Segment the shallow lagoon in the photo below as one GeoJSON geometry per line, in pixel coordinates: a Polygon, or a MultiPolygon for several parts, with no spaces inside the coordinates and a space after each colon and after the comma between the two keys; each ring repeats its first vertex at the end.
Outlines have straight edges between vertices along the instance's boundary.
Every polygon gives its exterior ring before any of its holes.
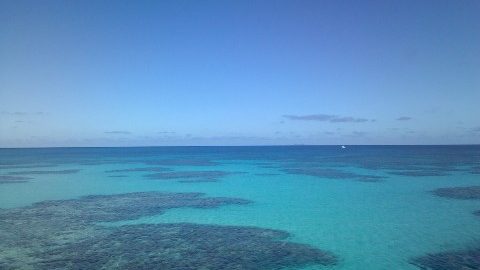
{"type": "MultiPolygon", "coordinates": [[[[0,183],[0,207],[11,210],[46,200],[75,199],[85,195],[116,194],[156,191],[169,192],[200,192],[209,197],[239,198],[251,201],[247,204],[227,204],[212,208],[199,208],[183,207],[169,209],[162,213],[145,215],[134,219],[109,222],[100,221],[99,227],[109,228],[124,225],[179,223],[251,227],[278,230],[290,234],[284,241],[316,248],[334,255],[337,261],[333,264],[318,264],[302,265],[300,269],[420,269],[411,262],[427,254],[472,249],[480,247],[480,217],[472,214],[480,209],[480,200],[442,197],[431,192],[439,188],[480,186],[480,175],[473,173],[480,164],[480,146],[431,146],[427,147],[397,146],[353,146],[343,149],[334,146],[316,147],[299,146],[295,147],[216,147],[102,148],[0,149],[0,175],[29,177],[27,182],[0,183]],[[125,177],[109,177],[118,173],[125,177]],[[162,177],[150,177],[156,173],[162,177]],[[376,181],[360,181],[372,178],[376,181]]],[[[282,264],[270,264],[276,269],[282,264]]],[[[298,269],[294,263],[287,266],[298,269]]],[[[259,263],[258,270],[266,266],[259,263]]]]}

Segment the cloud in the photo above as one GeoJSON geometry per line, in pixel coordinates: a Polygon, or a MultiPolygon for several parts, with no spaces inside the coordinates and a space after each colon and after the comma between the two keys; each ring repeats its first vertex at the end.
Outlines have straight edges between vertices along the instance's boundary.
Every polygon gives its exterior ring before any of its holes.
{"type": "Polygon", "coordinates": [[[405,121],[412,120],[412,117],[404,116],[398,118],[395,120],[400,121],[405,121]]]}
{"type": "Polygon", "coordinates": [[[7,111],[1,111],[0,114],[4,115],[17,116],[23,116],[36,115],[40,116],[45,114],[45,112],[40,112],[42,111],[36,112],[31,112],[17,111],[13,112],[7,111]]]}
{"type": "Polygon", "coordinates": [[[368,134],[366,132],[358,131],[353,131],[352,134],[354,136],[364,136],[368,134]]]}
{"type": "Polygon", "coordinates": [[[361,123],[370,121],[374,121],[374,119],[359,118],[347,116],[343,116],[324,114],[312,114],[310,115],[283,115],[283,117],[290,120],[311,121],[327,122],[336,123],[361,123]]]}
{"type": "Polygon", "coordinates": [[[335,117],[334,115],[318,114],[314,114],[312,115],[283,115],[283,117],[288,119],[291,120],[296,120],[315,121],[328,121],[335,117]]]}
{"type": "Polygon", "coordinates": [[[360,131],[358,131],[354,130],[354,131],[342,133],[338,133],[339,136],[343,138],[363,138],[368,137],[368,132],[360,131]]]}
{"type": "Polygon", "coordinates": [[[128,135],[132,133],[128,131],[107,131],[103,133],[108,134],[123,135],[128,135]]]}
{"type": "Polygon", "coordinates": [[[172,131],[160,131],[158,132],[157,133],[157,134],[161,134],[165,135],[170,134],[176,134],[176,132],[172,131]]]}
{"type": "Polygon", "coordinates": [[[330,122],[338,123],[349,122],[358,123],[370,121],[367,119],[363,118],[345,117],[337,117],[332,119],[331,118],[330,122]]]}
{"type": "Polygon", "coordinates": [[[470,130],[474,133],[480,133],[480,127],[475,127],[477,128],[473,128],[470,130]]]}

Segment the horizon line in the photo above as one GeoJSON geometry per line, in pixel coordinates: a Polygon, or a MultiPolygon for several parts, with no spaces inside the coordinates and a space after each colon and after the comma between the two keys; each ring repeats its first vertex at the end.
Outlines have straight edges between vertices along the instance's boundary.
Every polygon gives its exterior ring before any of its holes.
{"type": "Polygon", "coordinates": [[[310,146],[374,146],[480,146],[480,143],[473,143],[469,144],[274,144],[270,145],[266,144],[262,145],[148,145],[140,146],[142,145],[134,146],[48,146],[26,147],[0,147],[0,150],[9,149],[38,149],[61,148],[159,148],[163,147],[167,148],[180,147],[241,147],[281,147],[310,146]]]}

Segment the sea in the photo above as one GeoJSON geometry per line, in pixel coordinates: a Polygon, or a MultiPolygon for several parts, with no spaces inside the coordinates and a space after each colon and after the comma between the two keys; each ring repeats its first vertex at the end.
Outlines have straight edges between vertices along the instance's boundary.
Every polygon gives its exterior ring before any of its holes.
{"type": "Polygon", "coordinates": [[[62,148],[0,149],[0,269],[306,269],[370,270],[399,269],[479,269],[480,223],[480,145],[439,146],[296,146],[62,148]]]}

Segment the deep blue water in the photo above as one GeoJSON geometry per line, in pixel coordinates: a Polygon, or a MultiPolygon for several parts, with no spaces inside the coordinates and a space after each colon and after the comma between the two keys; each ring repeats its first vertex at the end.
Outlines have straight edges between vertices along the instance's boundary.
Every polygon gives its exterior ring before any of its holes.
{"type": "MultiPolygon", "coordinates": [[[[473,187],[480,186],[480,146],[460,146],[348,146],[344,149],[338,146],[192,147],[75,148],[0,149],[0,218],[0,236],[5,239],[0,245],[0,269],[38,269],[49,266],[74,269],[81,263],[103,264],[104,268],[125,268],[124,263],[136,260],[123,254],[137,254],[146,268],[153,269],[161,263],[150,258],[162,258],[165,267],[171,269],[195,269],[195,264],[205,268],[217,267],[222,260],[235,261],[237,269],[419,269],[420,264],[429,269],[462,269],[463,265],[441,261],[455,252],[480,249],[480,215],[475,214],[480,208],[480,191],[473,187]],[[165,251],[167,247],[142,244],[138,251],[131,239],[116,236],[115,245],[111,244],[112,230],[131,229],[141,236],[149,230],[169,241],[166,227],[149,227],[141,224],[190,224],[190,230],[203,232],[196,236],[188,235],[186,243],[197,243],[193,250],[203,245],[203,250],[227,244],[231,250],[215,249],[202,255],[202,259],[191,257],[190,266],[181,265],[175,260],[184,256],[178,244],[167,243],[172,253],[153,254],[146,260],[142,254],[157,249],[165,251]],[[112,206],[113,195],[154,191],[181,194],[199,191],[205,197],[222,198],[222,203],[212,205],[210,201],[195,202],[184,198],[172,206],[159,210],[135,195],[120,198],[122,203],[128,199],[130,210],[112,206]],[[278,241],[295,245],[278,247],[275,242],[258,239],[254,233],[246,232],[247,228],[254,228],[266,236],[270,228],[290,235],[278,241]],[[105,245],[117,247],[101,252],[90,244],[91,238],[85,237],[87,230],[97,237],[108,235],[105,245]],[[317,249],[336,259],[331,261],[309,260],[296,254],[309,254],[307,248],[317,249]],[[99,257],[97,262],[72,261],[66,247],[79,251],[83,248],[90,258],[99,257]],[[64,222],[81,224],[80,228],[69,228],[68,234],[49,221],[55,215],[58,224],[64,222]],[[106,197],[91,197],[99,207],[83,210],[86,195],[110,195],[106,197]],[[115,209],[115,218],[97,218],[99,212],[115,209]],[[426,254],[443,254],[427,262],[417,260],[426,254]],[[67,219],[61,216],[64,210],[70,216],[73,208],[80,212],[67,219]],[[244,199],[250,203],[239,203],[226,198],[244,199]],[[468,187],[464,189],[435,190],[454,187],[468,187]],[[114,261],[102,262],[105,256],[112,257],[114,261]],[[260,250],[255,258],[250,249],[260,250]],[[233,239],[223,239],[224,235],[232,235],[233,239]],[[243,249],[237,245],[243,239],[243,249]],[[131,210],[139,214],[132,217],[131,210]]],[[[468,255],[455,253],[453,257],[469,260],[470,268],[480,264],[480,252],[468,255]]]]}

